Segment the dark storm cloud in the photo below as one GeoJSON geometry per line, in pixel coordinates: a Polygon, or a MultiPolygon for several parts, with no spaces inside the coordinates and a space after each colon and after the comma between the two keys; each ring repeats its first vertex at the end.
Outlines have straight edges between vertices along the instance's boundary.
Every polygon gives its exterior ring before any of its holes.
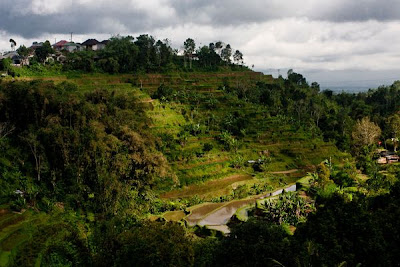
{"type": "Polygon", "coordinates": [[[55,0],[1,0],[0,7],[0,30],[13,34],[17,34],[27,38],[37,36],[43,33],[62,33],[72,31],[78,33],[117,33],[124,30],[128,32],[143,32],[165,27],[173,27],[181,24],[190,23],[220,27],[227,25],[237,25],[251,23],[260,23],[272,20],[288,18],[306,18],[310,20],[317,20],[339,22],[376,20],[383,21],[400,19],[400,1],[396,0],[375,1],[367,0],[352,1],[336,0],[329,1],[311,0],[296,1],[260,0],[224,0],[218,1],[204,0],[200,1],[180,0],[155,0],[151,1],[133,0],[112,1],[102,0],[95,1],[89,0],[65,1],[55,0]]]}
{"type": "Polygon", "coordinates": [[[342,0],[323,1],[319,0],[287,1],[269,0],[271,1],[253,0],[244,1],[240,0],[230,0],[214,1],[210,0],[198,1],[193,1],[181,0],[179,1],[172,1],[173,6],[181,17],[190,20],[199,20],[205,23],[212,22],[216,25],[221,24],[235,24],[259,22],[290,17],[300,17],[307,18],[311,20],[318,20],[340,22],[374,20],[383,21],[400,19],[400,1],[396,0],[380,0],[360,0],[356,1],[342,0]]]}
{"type": "Polygon", "coordinates": [[[121,31],[149,31],[154,28],[164,25],[163,18],[152,17],[144,10],[133,7],[127,8],[125,3],[115,1],[100,2],[91,1],[94,5],[84,5],[77,3],[72,3],[65,5],[56,6],[47,10],[39,10],[35,10],[31,1],[18,1],[17,5],[8,0],[1,0],[0,7],[0,29],[12,34],[17,34],[27,38],[37,37],[44,33],[66,33],[72,31],[77,34],[94,33],[118,33],[121,31]]]}

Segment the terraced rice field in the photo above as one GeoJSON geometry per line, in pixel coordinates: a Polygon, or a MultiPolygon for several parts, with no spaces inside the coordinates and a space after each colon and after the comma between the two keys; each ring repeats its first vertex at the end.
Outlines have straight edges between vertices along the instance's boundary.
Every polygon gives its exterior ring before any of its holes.
{"type": "Polygon", "coordinates": [[[244,181],[253,180],[252,176],[243,174],[237,174],[235,175],[229,176],[221,179],[209,181],[202,184],[191,185],[179,190],[174,190],[161,195],[161,198],[170,199],[184,198],[196,195],[200,197],[209,198],[215,196],[221,195],[221,191],[225,191],[226,194],[231,190],[233,185],[236,183],[244,181]]]}

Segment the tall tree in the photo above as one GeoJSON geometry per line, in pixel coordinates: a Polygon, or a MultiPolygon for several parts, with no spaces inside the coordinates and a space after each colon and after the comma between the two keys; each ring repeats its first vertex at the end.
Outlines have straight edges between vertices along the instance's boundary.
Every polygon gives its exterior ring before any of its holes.
{"type": "Polygon", "coordinates": [[[238,50],[236,50],[233,56],[233,58],[236,63],[236,64],[240,65],[238,64],[243,64],[243,54],[238,50]]]}
{"type": "Polygon", "coordinates": [[[171,62],[173,51],[170,45],[170,41],[167,39],[166,39],[162,41],[160,40],[158,40],[155,45],[155,49],[157,57],[157,61],[158,67],[162,67],[167,65],[167,64],[171,62]]]}
{"type": "Polygon", "coordinates": [[[51,46],[50,42],[48,40],[44,42],[42,46],[37,48],[35,51],[35,53],[37,57],[40,62],[45,63],[46,59],[48,55],[54,52],[54,51],[51,46]]]}
{"type": "Polygon", "coordinates": [[[381,130],[379,126],[374,123],[370,121],[369,117],[365,117],[357,121],[352,133],[352,135],[355,146],[365,146],[373,144],[377,141],[378,138],[381,134],[381,130]]]}
{"type": "Polygon", "coordinates": [[[120,37],[122,36],[117,36],[111,38],[105,49],[101,53],[103,58],[111,58],[116,59],[119,65],[120,72],[128,72],[133,71],[137,69],[137,59],[139,51],[137,45],[133,43],[134,38],[131,36],[120,37]]]}
{"type": "Polygon", "coordinates": [[[12,51],[14,51],[17,44],[16,43],[13,39],[10,39],[9,42],[10,42],[12,51]]]}
{"type": "Polygon", "coordinates": [[[232,48],[231,48],[230,44],[227,44],[221,51],[221,56],[224,61],[229,64],[231,61],[232,52],[232,48]]]}
{"type": "Polygon", "coordinates": [[[398,114],[394,114],[388,118],[387,123],[389,127],[389,131],[390,131],[393,142],[394,147],[394,151],[397,151],[398,143],[400,135],[400,115],[398,114]]]}
{"type": "Polygon", "coordinates": [[[136,38],[135,44],[139,49],[138,57],[138,61],[139,67],[144,69],[145,70],[149,70],[153,68],[153,64],[156,64],[157,59],[157,55],[155,45],[155,41],[154,37],[150,36],[147,34],[143,34],[136,38]]]}
{"type": "Polygon", "coordinates": [[[224,46],[224,43],[221,41],[217,41],[215,44],[215,50],[217,54],[221,56],[221,51],[224,46]]]}
{"type": "Polygon", "coordinates": [[[188,38],[184,43],[184,50],[185,56],[189,58],[190,65],[190,69],[192,69],[192,60],[193,54],[195,50],[196,45],[194,40],[190,38],[188,38]]]}
{"type": "Polygon", "coordinates": [[[24,64],[29,54],[29,49],[23,45],[21,45],[17,50],[18,54],[21,56],[22,60],[22,64],[24,64]]]}

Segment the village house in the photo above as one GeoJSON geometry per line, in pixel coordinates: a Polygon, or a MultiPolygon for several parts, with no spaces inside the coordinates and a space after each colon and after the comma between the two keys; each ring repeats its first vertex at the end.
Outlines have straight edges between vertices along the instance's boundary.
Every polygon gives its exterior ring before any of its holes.
{"type": "Polygon", "coordinates": [[[64,47],[67,42],[68,44],[68,41],[64,40],[62,40],[52,45],[53,49],[56,51],[61,51],[65,49],[65,47],[64,47]]]}
{"type": "Polygon", "coordinates": [[[90,39],[86,40],[86,41],[82,43],[82,47],[86,50],[89,50],[94,51],[98,50],[98,47],[99,41],[98,41],[95,39],[90,39]]]}
{"type": "Polygon", "coordinates": [[[11,65],[14,66],[22,66],[20,65],[24,64],[22,57],[15,51],[11,51],[4,53],[1,57],[0,55],[0,60],[6,58],[12,59],[11,60],[11,65]]]}
{"type": "Polygon", "coordinates": [[[380,164],[385,164],[399,162],[399,157],[395,152],[391,152],[386,150],[384,150],[379,153],[379,158],[377,159],[377,163],[380,164]]]}
{"type": "Polygon", "coordinates": [[[89,39],[87,40],[81,44],[84,49],[87,50],[95,51],[104,49],[109,41],[107,40],[103,40],[105,41],[100,42],[95,39],[89,39]]]}
{"type": "Polygon", "coordinates": [[[31,46],[31,47],[28,48],[32,50],[33,50],[33,51],[42,46],[43,46],[43,42],[33,42],[31,46]]]}
{"type": "Polygon", "coordinates": [[[68,43],[64,44],[64,50],[68,51],[69,52],[81,51],[82,50],[82,46],[80,44],[72,42],[66,42],[68,43]]]}
{"type": "Polygon", "coordinates": [[[101,50],[104,49],[109,42],[109,40],[103,40],[103,41],[98,43],[97,48],[97,50],[101,50]]]}
{"type": "Polygon", "coordinates": [[[52,46],[54,50],[59,52],[62,51],[66,51],[71,52],[80,51],[81,49],[81,45],[73,42],[69,42],[65,40],[62,40],[58,42],[52,45],[52,46]]]}

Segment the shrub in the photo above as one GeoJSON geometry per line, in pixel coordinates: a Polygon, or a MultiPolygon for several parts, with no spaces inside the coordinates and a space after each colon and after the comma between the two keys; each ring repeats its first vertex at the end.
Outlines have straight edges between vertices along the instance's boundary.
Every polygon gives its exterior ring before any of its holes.
{"type": "Polygon", "coordinates": [[[212,150],[213,149],[213,145],[210,143],[205,143],[203,146],[202,150],[205,152],[208,152],[212,150]]]}
{"type": "Polygon", "coordinates": [[[157,90],[152,96],[153,99],[158,99],[163,102],[172,100],[176,93],[174,89],[170,87],[168,87],[163,84],[161,84],[158,88],[157,90]]]}
{"type": "Polygon", "coordinates": [[[219,137],[219,141],[224,145],[224,149],[228,151],[235,150],[236,152],[239,147],[239,143],[238,142],[229,132],[225,131],[221,133],[219,137]]]}

